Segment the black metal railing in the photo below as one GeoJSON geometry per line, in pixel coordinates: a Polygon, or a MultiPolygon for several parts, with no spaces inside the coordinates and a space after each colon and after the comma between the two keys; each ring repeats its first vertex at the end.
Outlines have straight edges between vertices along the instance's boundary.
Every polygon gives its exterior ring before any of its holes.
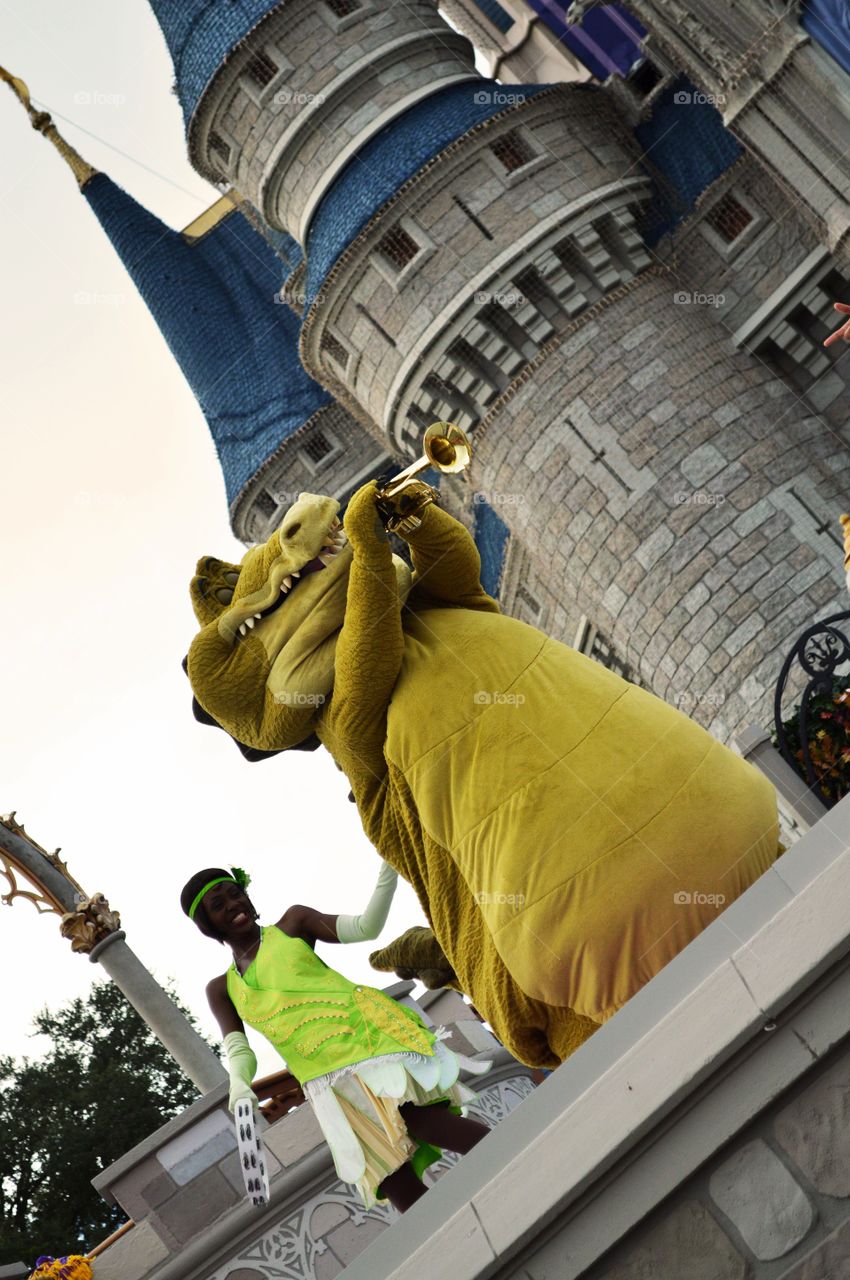
{"type": "Polygon", "coordinates": [[[850,705],[842,712],[838,698],[843,690],[850,690],[850,640],[839,627],[850,623],[850,611],[844,611],[817,622],[802,633],[785,659],[776,686],[774,704],[774,734],[776,745],[784,759],[826,804],[834,806],[850,789],[850,705]],[[782,702],[796,662],[808,678],[795,713],[786,720],[782,720],[782,702]],[[812,746],[816,735],[821,729],[837,738],[846,739],[846,746],[839,746],[830,762],[813,759],[812,746]],[[838,669],[846,665],[848,670],[842,673],[838,669]],[[847,751],[847,762],[843,760],[843,751],[847,751]]]}

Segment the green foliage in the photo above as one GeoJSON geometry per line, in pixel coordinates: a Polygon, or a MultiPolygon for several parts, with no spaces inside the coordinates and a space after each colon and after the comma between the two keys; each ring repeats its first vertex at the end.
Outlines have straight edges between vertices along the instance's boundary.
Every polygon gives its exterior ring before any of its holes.
{"type": "MultiPolygon", "coordinates": [[[[850,791],[850,691],[847,675],[833,679],[831,691],[817,694],[809,700],[807,715],[808,748],[818,782],[818,791],[827,804],[833,805],[850,791]]],[[[788,745],[798,763],[801,776],[806,776],[799,721],[799,707],[788,720],[782,722],[787,736],[788,745]]]]}
{"type": "MultiPolygon", "coordinates": [[[[117,988],[111,982],[97,982],[85,999],[76,999],[58,1011],[43,1010],[33,1021],[37,1032],[51,1039],[51,1047],[44,1060],[15,1062],[10,1056],[0,1060],[0,1265],[21,1260],[31,1265],[39,1255],[87,1252],[125,1220],[124,1212],[104,1202],[91,1185],[91,1179],[198,1097],[196,1089],[117,988]]],[[[194,1021],[169,987],[171,998],[194,1021]]]]}

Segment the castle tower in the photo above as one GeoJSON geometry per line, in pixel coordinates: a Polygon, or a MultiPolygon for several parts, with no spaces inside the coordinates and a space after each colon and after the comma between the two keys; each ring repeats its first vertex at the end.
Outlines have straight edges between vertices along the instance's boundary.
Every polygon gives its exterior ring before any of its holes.
{"type": "Polygon", "coordinates": [[[850,160],[842,143],[846,128],[850,51],[845,20],[828,0],[741,0],[725,18],[713,0],[631,0],[630,9],[650,33],[644,50],[659,67],[674,66],[686,74],[717,106],[726,124],[787,192],[791,200],[806,213],[821,240],[840,266],[850,267],[850,160]]]}
{"type": "MultiPolygon", "coordinates": [[[[502,86],[475,76],[468,43],[443,25],[432,3],[387,6],[373,0],[295,0],[252,10],[253,27],[221,17],[213,41],[209,5],[177,20],[153,0],[174,56],[191,153],[204,173],[230,182],[277,228],[288,231],[305,249],[298,290],[305,298],[300,347],[305,368],[394,452],[417,453],[422,427],[435,418],[452,418],[477,436],[472,481],[521,550],[525,570],[599,625],[647,687],[681,705],[725,738],[747,721],[768,722],[771,684],[785,650],[823,606],[840,603],[842,583],[817,524],[821,514],[837,513],[850,482],[850,459],[842,439],[784,382],[778,368],[733,348],[710,307],[676,304],[680,275],[655,248],[661,234],[687,227],[697,201],[708,208],[727,171],[745,163],[717,113],[682,113],[674,154],[662,145],[665,126],[651,142],[660,164],[643,166],[622,98],[589,85],[502,86]],[[683,207],[659,222],[671,189],[683,207]],[[225,58],[221,45],[229,22],[232,44],[225,58]]],[[[655,90],[657,114],[676,109],[672,77],[655,90]]]]}

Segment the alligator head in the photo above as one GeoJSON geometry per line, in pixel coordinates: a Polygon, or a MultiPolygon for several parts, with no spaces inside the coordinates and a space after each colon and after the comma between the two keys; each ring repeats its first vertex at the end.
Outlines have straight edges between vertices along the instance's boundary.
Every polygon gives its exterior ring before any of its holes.
{"type": "MultiPolygon", "coordinates": [[[[193,607],[201,628],[189,648],[187,670],[194,693],[201,708],[241,744],[264,751],[292,748],[313,733],[333,685],[335,643],[344,618],[352,553],[338,515],[340,504],[332,498],[303,492],[267,541],[247,551],[239,565],[208,557],[200,559],[190,589],[193,607]]],[[[395,557],[401,595],[410,573],[402,561],[395,557]]]]}

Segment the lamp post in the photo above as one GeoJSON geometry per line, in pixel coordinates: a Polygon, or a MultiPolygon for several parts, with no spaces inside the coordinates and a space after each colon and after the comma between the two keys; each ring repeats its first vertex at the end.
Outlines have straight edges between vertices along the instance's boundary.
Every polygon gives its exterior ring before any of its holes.
{"type": "Polygon", "coordinates": [[[30,900],[39,913],[52,913],[60,917],[60,931],[71,943],[72,951],[88,954],[90,961],[100,963],[152,1031],[201,1093],[208,1093],[229,1078],[215,1054],[126,943],[119,916],[100,892],[89,897],[69,872],[57,849],[51,855],[27,834],[13,813],[0,817],[0,872],[9,883],[9,892],[0,895],[1,902],[10,906],[17,897],[30,900]],[[20,888],[16,875],[22,875],[34,888],[20,888]]]}

